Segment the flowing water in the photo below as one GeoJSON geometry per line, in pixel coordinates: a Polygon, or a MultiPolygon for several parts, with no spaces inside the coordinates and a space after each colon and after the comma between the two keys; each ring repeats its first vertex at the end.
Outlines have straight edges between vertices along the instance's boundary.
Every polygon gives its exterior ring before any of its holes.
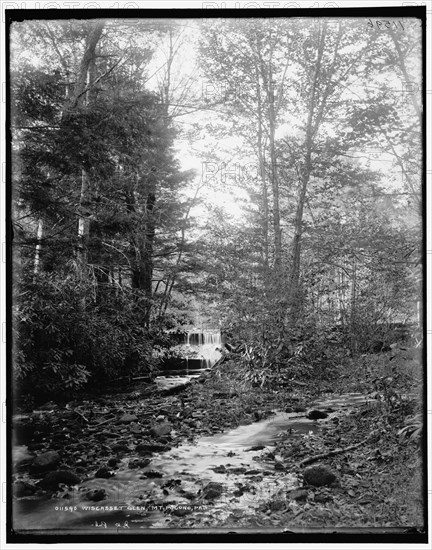
{"type": "MultiPolygon", "coordinates": [[[[104,530],[135,530],[164,527],[175,509],[188,508],[193,518],[210,517],[215,521],[229,522],[232,514],[253,511],[262,502],[281,490],[289,490],[299,485],[299,481],[294,474],[275,475],[274,462],[266,460],[268,453],[274,449],[276,441],[289,430],[289,438],[298,438],[305,434],[317,432],[323,421],[313,421],[294,413],[278,413],[267,419],[250,425],[242,426],[224,433],[200,438],[196,444],[185,444],[164,453],[153,455],[150,465],[144,468],[129,469],[125,458],[114,478],[107,479],[89,479],[68,492],[66,498],[42,499],[38,497],[27,497],[16,500],[14,504],[14,529],[23,530],[43,529],[58,532],[104,530]],[[203,499],[202,490],[209,481],[221,484],[222,493],[213,504],[203,499]],[[99,502],[89,502],[85,497],[85,493],[92,489],[105,489],[107,498],[99,502]],[[159,472],[161,478],[148,478],[144,476],[151,471],[159,472]]],[[[311,405],[315,408],[330,411],[328,420],[341,409],[353,408],[368,401],[362,394],[345,394],[320,400],[311,405]]]]}

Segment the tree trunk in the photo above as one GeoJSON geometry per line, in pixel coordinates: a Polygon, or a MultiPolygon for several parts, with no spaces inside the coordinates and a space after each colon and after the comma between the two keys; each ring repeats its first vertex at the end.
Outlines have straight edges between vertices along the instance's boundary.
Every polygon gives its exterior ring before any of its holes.
{"type": "Polygon", "coordinates": [[[305,148],[305,155],[300,178],[300,193],[296,213],[294,227],[294,234],[291,257],[291,265],[289,281],[288,305],[292,322],[296,322],[300,311],[301,302],[299,294],[300,270],[301,253],[303,229],[303,217],[308,185],[312,169],[311,157],[314,137],[319,128],[324,113],[328,91],[328,86],[322,95],[321,104],[318,109],[318,98],[319,90],[318,82],[321,69],[321,62],[325,47],[326,27],[325,22],[321,33],[319,28],[317,40],[318,44],[317,60],[314,69],[309,100],[309,109],[306,127],[305,148]]]}
{"type": "Polygon", "coordinates": [[[279,186],[277,170],[277,160],[275,146],[275,133],[276,125],[274,103],[274,90],[270,74],[269,91],[269,137],[270,157],[271,165],[270,170],[272,186],[273,202],[273,220],[274,242],[274,267],[277,275],[281,269],[282,251],[281,237],[280,216],[279,186]]]}
{"type": "Polygon", "coordinates": [[[39,273],[40,269],[40,256],[42,248],[43,228],[44,228],[43,219],[39,218],[38,224],[37,235],[37,242],[35,251],[34,268],[34,272],[35,276],[39,273]]]}
{"type": "MultiPolygon", "coordinates": [[[[90,104],[95,96],[92,90],[92,83],[95,79],[95,50],[102,33],[104,25],[103,21],[98,21],[93,24],[86,41],[86,45],[73,95],[71,97],[69,103],[69,109],[73,109],[81,106],[90,104]]],[[[82,166],[81,173],[81,184],[79,210],[77,259],[81,276],[84,276],[86,266],[88,262],[87,243],[89,237],[90,221],[91,195],[91,183],[89,175],[86,169],[82,166]]]]}
{"type": "Polygon", "coordinates": [[[267,114],[269,125],[269,138],[270,160],[271,164],[270,169],[270,175],[273,198],[273,218],[274,244],[274,264],[275,272],[279,272],[281,265],[281,257],[282,253],[280,221],[279,188],[276,163],[275,139],[276,121],[275,98],[273,78],[271,67],[272,60],[270,58],[268,69],[261,55],[261,51],[258,47],[257,51],[260,63],[260,72],[267,97],[267,114]]]}

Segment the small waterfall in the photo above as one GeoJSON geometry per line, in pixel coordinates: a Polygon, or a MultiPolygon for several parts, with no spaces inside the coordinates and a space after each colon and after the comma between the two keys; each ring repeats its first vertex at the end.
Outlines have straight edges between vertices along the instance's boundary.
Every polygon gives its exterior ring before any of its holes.
{"type": "Polygon", "coordinates": [[[221,335],[217,329],[213,330],[205,330],[193,329],[183,335],[183,344],[179,343],[177,347],[180,349],[180,356],[169,358],[163,363],[162,370],[165,376],[173,376],[177,377],[186,376],[190,377],[197,376],[204,371],[209,369],[218,361],[221,356],[221,350],[222,346],[221,335]]]}
{"type": "Polygon", "coordinates": [[[192,346],[201,346],[208,345],[221,346],[221,335],[219,331],[205,331],[199,332],[193,331],[189,331],[186,335],[185,343],[192,346]]]}
{"type": "Polygon", "coordinates": [[[221,349],[221,336],[220,331],[209,331],[211,330],[201,331],[192,330],[187,333],[185,340],[185,343],[195,349],[201,361],[201,371],[212,367],[221,356],[220,347],[221,349]]]}

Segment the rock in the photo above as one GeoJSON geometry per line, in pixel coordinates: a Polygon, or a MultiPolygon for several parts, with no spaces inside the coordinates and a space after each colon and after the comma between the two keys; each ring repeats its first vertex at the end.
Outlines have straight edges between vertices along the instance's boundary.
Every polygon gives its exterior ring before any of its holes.
{"type": "Polygon", "coordinates": [[[120,423],[129,423],[138,421],[138,417],[134,414],[129,414],[127,413],[123,415],[119,420],[120,423]]]}
{"type": "Polygon", "coordinates": [[[295,406],[294,408],[293,406],[293,411],[297,413],[306,412],[306,408],[301,406],[295,406]]]}
{"type": "Polygon", "coordinates": [[[323,419],[328,417],[328,413],[315,409],[313,409],[309,411],[306,416],[309,419],[314,420],[323,419]]]}
{"type": "Polygon", "coordinates": [[[55,470],[60,462],[60,455],[55,451],[49,451],[40,455],[39,455],[32,461],[31,466],[31,470],[34,472],[45,472],[51,470],[55,470]]]}
{"type": "Polygon", "coordinates": [[[211,469],[216,473],[225,473],[226,471],[226,467],[224,465],[220,465],[213,468],[211,469]]]}
{"type": "Polygon", "coordinates": [[[244,467],[232,467],[234,468],[230,468],[229,471],[230,473],[239,474],[244,474],[246,472],[246,468],[244,467]]]}
{"type": "Polygon", "coordinates": [[[118,458],[112,457],[114,458],[110,458],[107,462],[107,465],[113,467],[117,465],[119,461],[118,458]]]}
{"type": "Polygon", "coordinates": [[[23,481],[18,481],[14,483],[13,488],[13,493],[15,497],[19,498],[33,495],[36,492],[37,488],[33,485],[27,482],[23,481]]]}
{"type": "Polygon", "coordinates": [[[126,452],[130,451],[129,447],[127,445],[118,443],[120,444],[116,444],[111,447],[111,450],[115,452],[126,452]]]}
{"type": "Polygon", "coordinates": [[[189,381],[185,383],[181,383],[177,385],[161,389],[161,395],[166,396],[170,395],[174,395],[182,392],[189,386],[192,384],[189,381]]]}
{"type": "Polygon", "coordinates": [[[294,412],[294,411],[293,407],[288,406],[288,407],[285,408],[285,412],[287,413],[291,413],[294,412]]]}
{"type": "Polygon", "coordinates": [[[221,495],[223,491],[223,487],[222,484],[214,482],[210,482],[204,487],[203,492],[204,498],[208,500],[212,500],[217,498],[221,495]]]}
{"type": "Polygon", "coordinates": [[[81,482],[80,478],[72,472],[68,470],[59,470],[47,473],[43,479],[37,484],[44,489],[56,491],[61,483],[70,486],[76,485],[81,482]]]}
{"type": "Polygon", "coordinates": [[[141,455],[151,454],[154,452],[162,452],[168,449],[168,448],[164,445],[153,443],[141,443],[136,446],[135,451],[141,455]]]}
{"type": "Polygon", "coordinates": [[[281,500],[275,500],[270,503],[270,510],[275,511],[277,511],[284,510],[286,506],[286,502],[285,502],[281,500]]]}
{"type": "Polygon", "coordinates": [[[20,460],[15,464],[14,469],[17,472],[24,472],[30,470],[34,459],[32,458],[25,458],[20,460]]]}
{"type": "Polygon", "coordinates": [[[134,422],[132,422],[129,427],[130,432],[135,433],[133,434],[138,434],[142,433],[142,426],[134,422]]]}
{"type": "Polygon", "coordinates": [[[315,502],[321,503],[325,503],[331,501],[332,499],[332,497],[331,496],[324,493],[319,493],[315,494],[315,499],[314,497],[315,502]]]}
{"type": "Polygon", "coordinates": [[[33,437],[35,431],[35,427],[31,419],[32,418],[24,417],[26,418],[13,419],[13,437],[15,445],[19,445],[28,443],[33,437]]]}
{"type": "Polygon", "coordinates": [[[95,474],[95,478],[103,478],[107,479],[114,476],[114,474],[110,469],[106,467],[101,467],[95,474]]]}
{"type": "Polygon", "coordinates": [[[285,466],[280,462],[276,462],[274,468],[277,471],[283,471],[285,470],[285,466]]]}
{"type": "Polygon", "coordinates": [[[265,449],[265,446],[261,445],[258,445],[251,447],[245,450],[248,451],[257,451],[265,449]]]}
{"type": "Polygon", "coordinates": [[[155,437],[161,437],[170,433],[172,429],[172,425],[167,422],[165,422],[160,424],[152,426],[149,433],[155,437]]]}
{"type": "Polygon", "coordinates": [[[143,471],[143,475],[140,477],[149,478],[162,478],[163,476],[163,474],[159,472],[151,470],[150,471],[144,472],[143,471]]]}
{"type": "Polygon", "coordinates": [[[187,515],[191,513],[192,511],[192,507],[185,506],[181,506],[179,507],[174,509],[172,512],[173,515],[178,517],[182,517],[187,515]]]}
{"type": "Polygon", "coordinates": [[[102,434],[99,435],[102,435],[106,438],[114,438],[118,437],[118,434],[114,433],[115,432],[111,432],[107,430],[100,433],[102,434]]]}
{"type": "Polygon", "coordinates": [[[128,466],[130,469],[143,468],[144,468],[150,464],[151,460],[147,458],[144,458],[140,459],[134,459],[129,461],[128,466]]]}
{"type": "Polygon", "coordinates": [[[304,489],[295,489],[288,492],[287,495],[290,499],[298,501],[306,501],[308,495],[308,491],[304,489]]]}
{"type": "Polygon", "coordinates": [[[88,491],[84,496],[85,499],[90,501],[97,502],[103,500],[107,498],[107,494],[105,490],[103,489],[93,489],[95,490],[88,491]]]}
{"type": "Polygon", "coordinates": [[[254,469],[250,469],[245,472],[245,475],[258,475],[263,473],[263,471],[262,470],[254,469]]]}
{"type": "Polygon", "coordinates": [[[321,465],[317,465],[306,468],[303,475],[305,484],[316,486],[322,486],[331,485],[335,480],[336,482],[337,477],[327,466],[321,465]]]}
{"type": "Polygon", "coordinates": [[[44,448],[45,445],[42,443],[32,443],[27,446],[27,447],[30,452],[39,451],[44,448]]]}

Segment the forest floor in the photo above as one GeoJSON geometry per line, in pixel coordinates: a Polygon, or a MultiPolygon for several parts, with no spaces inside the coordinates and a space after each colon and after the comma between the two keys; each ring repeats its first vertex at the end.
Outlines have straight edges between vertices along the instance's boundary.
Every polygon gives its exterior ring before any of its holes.
{"type": "MultiPolygon", "coordinates": [[[[204,513],[196,514],[187,509],[167,514],[159,527],[177,527],[271,526],[287,529],[291,527],[408,527],[423,528],[422,454],[418,434],[422,394],[421,358],[418,350],[400,348],[388,353],[363,356],[343,367],[332,380],[302,382],[284,378],[276,389],[255,388],[242,380],[235,358],[224,362],[177,393],[169,394],[155,390],[154,385],[142,384],[121,392],[117,391],[100,397],[89,396],[66,404],[47,403],[28,414],[18,415],[15,421],[14,442],[18,449],[28,446],[24,454],[17,454],[14,475],[14,491],[17,499],[71,497],[59,475],[57,481],[53,472],[69,472],[77,483],[89,479],[114,480],[120,468],[142,471],[143,477],[162,478],[161,474],[152,469],[153,458],[181,445],[192,445],[203,437],[262,421],[280,411],[305,417],[314,401],[337,394],[360,393],[370,398],[367,402],[342,410],[333,411],[329,418],[318,420],[319,429],[295,435],[291,429],[281,432],[271,448],[255,448],[258,470],[237,468],[238,480],[226,503],[227,513],[218,515],[212,512],[212,506],[222,495],[217,485],[202,480],[201,489],[194,494],[183,490],[181,478],[164,480],[164,494],[168,500],[175,492],[176,502],[183,496],[186,503],[204,502],[208,505],[204,513]],[[317,486],[306,482],[303,475],[309,465],[301,462],[323,455],[319,460],[312,460],[310,466],[320,464],[333,474],[334,481],[317,486]],[[253,507],[242,507],[241,498],[265,485],[274,489],[255,498],[253,507]]],[[[101,491],[98,498],[89,495],[89,500],[103,500],[105,493],[101,491]]],[[[228,474],[223,466],[219,464],[219,472],[228,474]]],[[[231,469],[231,480],[237,471],[231,469]]]]}

